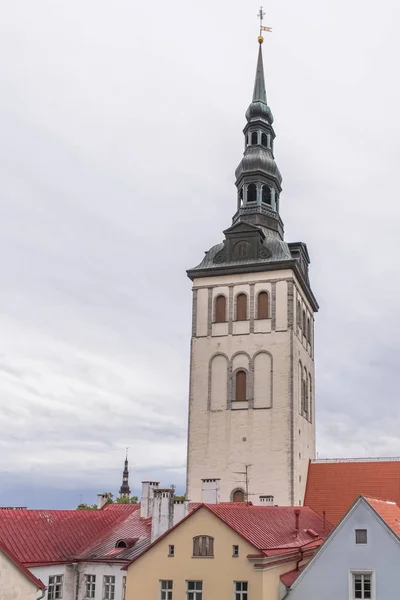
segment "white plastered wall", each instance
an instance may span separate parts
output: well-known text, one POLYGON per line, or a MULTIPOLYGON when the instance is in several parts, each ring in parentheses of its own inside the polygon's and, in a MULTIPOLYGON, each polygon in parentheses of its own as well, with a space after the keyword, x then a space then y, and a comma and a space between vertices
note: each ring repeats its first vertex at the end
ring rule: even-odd
POLYGON ((35 584, 29 580, 23 572, 0 550, 0 596, 1 600, 36 600, 37 596, 37 588, 35 584))

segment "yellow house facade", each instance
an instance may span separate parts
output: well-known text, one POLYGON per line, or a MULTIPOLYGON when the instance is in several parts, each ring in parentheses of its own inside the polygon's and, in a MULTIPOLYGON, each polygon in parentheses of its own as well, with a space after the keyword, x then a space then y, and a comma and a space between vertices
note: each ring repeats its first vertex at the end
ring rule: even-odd
MULTIPOLYGON (((158 540, 127 566, 127 578, 126 600, 274 600, 279 598, 280 575, 297 568, 308 561, 315 551, 315 547, 301 550, 299 544, 308 543, 313 539, 307 535, 293 540, 292 547, 276 549, 261 549, 268 535, 268 521, 276 520, 277 514, 282 519, 282 507, 254 507, 227 503, 218 505, 201 505, 187 517, 158 540), (224 519, 223 513, 227 513, 229 524, 224 519), (242 535, 247 531, 246 538, 242 535)), ((288 514, 295 537, 295 508, 284 507, 288 514)), ((313 513, 314 524, 321 518, 313 513)), ((282 539, 287 535, 287 524, 282 539)))

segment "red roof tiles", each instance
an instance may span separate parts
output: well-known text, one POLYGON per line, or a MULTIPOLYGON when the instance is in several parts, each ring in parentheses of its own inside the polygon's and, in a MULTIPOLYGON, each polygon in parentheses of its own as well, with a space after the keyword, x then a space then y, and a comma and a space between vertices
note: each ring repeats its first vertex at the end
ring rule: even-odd
POLYGON ((374 509, 394 532, 398 536, 400 536, 400 508, 395 502, 375 499, 369 498, 365 498, 366 500, 374 509))
MULTIPOLYGON (((31 566, 64 562, 73 559, 91 543, 95 540, 103 539, 133 514, 140 515, 139 505, 129 505, 129 511, 123 504, 122 509, 106 510, 0 510, 0 542, 22 563, 26 566, 31 566)), ((118 531, 117 537, 122 538, 118 531)))
POLYGON ((320 515, 325 511, 326 519, 335 526, 351 506, 358 496, 363 495, 369 497, 390 500, 400 504, 400 459, 392 460, 366 459, 342 460, 338 459, 330 461, 312 461, 309 466, 304 505, 308 506, 320 515))

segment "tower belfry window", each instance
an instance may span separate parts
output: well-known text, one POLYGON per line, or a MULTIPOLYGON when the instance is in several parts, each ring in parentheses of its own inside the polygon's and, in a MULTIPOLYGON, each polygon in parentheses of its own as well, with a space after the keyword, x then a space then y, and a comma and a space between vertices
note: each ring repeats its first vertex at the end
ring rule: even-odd
POLYGON ((247 203, 251 203, 254 202, 254 204, 257 200, 257 189, 256 184, 252 183, 253 184, 249 184, 247 188, 247 203))
POLYGON ((235 391, 235 401, 242 402, 247 401, 247 395, 246 391, 247 385, 247 375, 245 371, 241 370, 236 372, 235 391))
POLYGON ((268 308, 269 308, 268 304, 269 304, 268 300, 269 300, 267 292, 260 292, 257 299, 257 318, 260 319, 267 319, 268 317, 268 308))
POLYGON ((254 131, 251 135, 251 144, 253 145, 257 145, 258 143, 258 132, 254 131))
POLYGON ((216 299, 215 306, 215 322, 218 323, 222 323, 226 321, 226 297, 222 295, 218 295, 216 299))
POLYGON ((262 203, 270 205, 272 204, 272 191, 270 187, 266 185, 263 185, 262 188, 262 203))
POLYGON ((262 146, 267 147, 268 147, 268 137, 266 133, 262 133, 261 138, 261 142, 262 146))
POLYGON ((247 320, 247 298, 246 294, 241 293, 237 295, 236 300, 236 320, 238 321, 242 321, 247 320))

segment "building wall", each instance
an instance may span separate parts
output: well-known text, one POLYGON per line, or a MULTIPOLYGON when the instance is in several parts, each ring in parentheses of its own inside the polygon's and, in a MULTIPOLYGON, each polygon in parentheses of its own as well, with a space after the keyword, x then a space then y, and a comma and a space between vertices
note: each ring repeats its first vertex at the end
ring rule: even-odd
POLYGON ((373 571, 375 575, 376 587, 376 594, 372 596, 372 600, 390 598, 394 597, 397 586, 397 569, 400 562, 400 548, 399 544, 371 510, 363 503, 358 505, 355 511, 336 531, 328 540, 316 556, 313 564, 290 592, 290 600, 318 600, 322 598, 326 600, 332 600, 353 598, 350 588, 350 571, 373 571), (355 528, 367 529, 368 543, 365 545, 355 544, 355 528))
POLYGON ((191 580, 203 581, 203 597, 209 600, 232 600, 234 581, 247 581, 249 586, 249 597, 253 600, 278 600, 279 574, 295 567, 293 563, 266 571, 256 570, 247 555, 259 552, 204 507, 193 515, 141 557, 129 566, 127 572, 127 600, 152 600, 159 598, 160 580, 173 580, 173 599, 186 599, 186 581, 191 580), (193 537, 198 535, 209 535, 214 537, 214 558, 192 558, 193 537), (235 544, 239 545, 239 557, 232 557, 232 548, 235 544), (168 557, 170 543, 174 545, 175 557, 168 557))
POLYGON ((21 571, 9 558, 0 551, 0 596, 1 600, 36 600, 37 596, 37 588, 21 571))
POLYGON ((56 575, 64 575, 63 600, 76 600, 76 584, 78 575, 78 600, 83 600, 85 597, 85 574, 91 574, 96 575, 95 600, 103 600, 103 577, 106 575, 115 575, 115 600, 122 600, 123 596, 123 577, 127 574, 121 570, 122 564, 90 563, 77 563, 75 568, 71 565, 59 565, 39 567, 35 567, 30 569, 35 576, 41 579, 46 586, 48 586, 49 576, 56 575))
POLYGON ((315 458, 315 442, 314 409, 311 421, 300 414, 298 374, 300 360, 314 381, 313 339, 309 342, 297 326, 297 300, 313 323, 312 313, 292 270, 213 277, 195 279, 193 289, 193 332, 191 353, 189 415, 187 493, 190 501, 201 501, 202 478, 220 478, 220 501, 231 501, 233 489, 245 488, 244 465, 251 465, 248 470, 249 500, 258 505, 260 495, 273 495, 275 504, 302 504, 309 458, 315 458), (240 368, 248 372, 247 402, 233 402, 235 371, 240 368), (248 317, 246 321, 235 322, 235 300, 238 293, 246 293, 248 301, 248 317), (269 319, 257 319, 257 295, 262 290, 269 294, 270 306, 269 319), (220 294, 226 295, 227 303, 227 323, 215 323, 215 299, 220 294))

